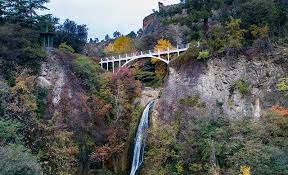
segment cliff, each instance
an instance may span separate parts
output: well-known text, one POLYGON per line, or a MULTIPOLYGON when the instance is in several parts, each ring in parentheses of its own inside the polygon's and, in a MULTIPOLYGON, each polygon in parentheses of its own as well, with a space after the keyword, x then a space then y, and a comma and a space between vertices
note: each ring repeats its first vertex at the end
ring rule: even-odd
POLYGON ((269 108, 274 105, 278 105, 288 107, 287 95, 277 89, 277 85, 280 79, 288 75, 288 47, 280 47, 269 53, 259 53, 240 55, 236 57, 226 57, 211 59, 207 61, 194 60, 190 60, 187 64, 170 67, 162 95, 156 104, 154 117, 161 123, 174 120, 175 112, 179 110, 188 110, 179 105, 180 100, 189 97, 197 98, 205 104, 205 109, 211 115, 223 115, 229 118, 236 118, 242 116, 252 116, 258 120, 262 111, 269 108))

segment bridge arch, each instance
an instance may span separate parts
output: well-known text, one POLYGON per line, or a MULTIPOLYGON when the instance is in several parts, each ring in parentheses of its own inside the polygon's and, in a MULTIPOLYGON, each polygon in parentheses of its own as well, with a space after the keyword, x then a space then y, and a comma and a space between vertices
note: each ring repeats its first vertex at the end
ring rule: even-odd
POLYGON ((101 58, 100 64, 103 69, 104 69, 104 65, 106 65, 105 67, 108 72, 109 70, 109 65, 111 62, 112 66, 112 70, 114 74, 115 68, 115 63, 119 63, 117 67, 126 67, 134 61, 141 59, 150 58, 155 58, 167 64, 167 66, 170 62, 170 55, 172 54, 176 54, 179 56, 181 52, 185 52, 189 47, 191 45, 187 44, 182 44, 184 45, 177 45, 177 47, 169 48, 167 48, 167 50, 160 51, 162 50, 154 51, 141 51, 139 55, 139 53, 126 54, 126 56, 120 55, 117 57, 112 56, 111 58, 105 57, 107 58, 101 58), (167 55, 167 58, 169 59, 164 59, 160 57, 163 55, 167 55), (125 63, 123 65, 121 64, 124 60, 125 63))
POLYGON ((148 55, 150 56, 146 56, 134 58, 126 62, 125 64, 121 65, 121 67, 125 67, 131 63, 137 60, 148 58, 150 59, 154 58, 159 60, 167 64, 168 65, 170 61, 157 56, 148 55))

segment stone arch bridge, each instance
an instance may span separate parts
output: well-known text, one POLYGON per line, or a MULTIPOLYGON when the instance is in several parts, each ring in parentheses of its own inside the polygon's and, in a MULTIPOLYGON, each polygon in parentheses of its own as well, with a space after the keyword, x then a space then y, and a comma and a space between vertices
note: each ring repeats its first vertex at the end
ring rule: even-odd
POLYGON ((155 58, 167 64, 169 64, 171 60, 170 59, 173 54, 177 54, 178 57, 180 54, 188 49, 190 45, 188 44, 184 44, 182 45, 177 45, 176 47, 168 48, 166 49, 168 50, 160 51, 161 50, 155 51, 150 50, 148 51, 144 51, 128 54, 122 55, 103 58, 102 58, 100 62, 101 68, 108 70, 106 71, 112 70, 113 74, 117 68, 122 67, 126 67, 130 65, 135 61, 140 60, 138 59, 155 58), (167 57, 162 57, 165 56, 167 57))

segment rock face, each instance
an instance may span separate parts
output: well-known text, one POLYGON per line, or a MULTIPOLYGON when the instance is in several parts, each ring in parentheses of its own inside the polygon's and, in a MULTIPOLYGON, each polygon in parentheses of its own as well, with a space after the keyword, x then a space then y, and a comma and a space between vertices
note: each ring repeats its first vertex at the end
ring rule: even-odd
POLYGON ((57 58, 55 53, 52 53, 55 51, 48 51, 48 56, 46 62, 42 63, 41 73, 39 77, 38 78, 38 85, 43 88, 49 89, 52 88, 52 100, 54 105, 56 105, 60 102, 61 98, 61 93, 66 81, 67 81, 65 75, 65 69, 63 63, 61 63, 61 60, 57 58))
POLYGON ((158 119, 163 122, 173 120, 173 115, 175 111, 179 110, 179 100, 190 96, 199 98, 206 105, 206 109, 213 115, 223 115, 233 119, 243 115, 252 116, 256 119, 260 117, 262 110, 277 104, 288 107, 288 99, 282 93, 278 91, 276 85, 279 79, 288 75, 288 49, 281 48, 268 55, 264 54, 260 54, 256 56, 240 56, 236 58, 217 58, 206 61, 195 60, 190 62, 179 68, 173 67, 169 67, 169 72, 162 95, 155 108, 155 114, 158 119), (237 82, 243 85, 247 85, 247 92, 241 93, 237 86, 237 82))
POLYGON ((155 89, 147 87, 145 87, 142 91, 142 93, 140 99, 139 98, 141 106, 145 106, 152 100, 156 100, 158 97, 160 93, 160 89, 155 89))
MULTIPOLYGON (((74 54, 64 53, 60 52, 56 50, 48 50, 46 60, 42 63, 42 67, 41 72, 37 79, 37 85, 48 90, 46 101, 46 110, 45 119, 50 119, 54 117, 57 117, 62 120, 65 117, 58 117, 64 113, 67 118, 69 115, 69 124, 72 128, 72 126, 76 125, 79 115, 80 117, 82 107, 86 105, 81 101, 81 95, 80 95, 83 91, 82 86, 81 88, 80 83, 76 77, 71 66, 72 66, 72 62, 75 58, 74 54)), ((63 123, 61 120, 59 123, 63 123)))
POLYGON ((155 37, 153 38, 164 38, 169 39, 174 42, 179 44, 184 43, 184 36, 185 32, 190 31, 188 30, 190 29, 185 26, 175 25, 169 24, 171 25, 163 25, 161 22, 161 17, 160 17, 155 14, 152 14, 148 16, 143 20, 143 33, 142 37, 144 37, 147 35, 151 35, 155 37))

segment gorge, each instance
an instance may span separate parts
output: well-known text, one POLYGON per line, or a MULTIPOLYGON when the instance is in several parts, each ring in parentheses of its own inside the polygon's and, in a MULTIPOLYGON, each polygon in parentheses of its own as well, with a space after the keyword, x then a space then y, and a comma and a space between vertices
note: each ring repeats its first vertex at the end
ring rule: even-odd
MULTIPOLYGON (((209 1, 189 0, 166 6, 162 3, 150 15, 142 14, 144 18, 142 28, 127 34, 117 31, 105 37, 102 41, 97 38, 88 39, 88 28, 91 24, 79 24, 69 19, 63 21, 50 14, 42 15, 39 11, 47 6, 48 0, 32 0, 28 1, 9 0, 0 2, 0 175, 202 175, 288 175, 288 3, 284 0, 213 0, 209 1)), ((93 3, 106 4, 109 0, 101 2, 82 0, 80 6, 73 10, 80 17, 88 12, 96 21, 102 13, 98 10, 88 11, 84 8, 93 3)), ((140 0, 123 7, 124 11, 142 9, 139 5, 140 0)), ((121 25, 109 19, 116 8, 112 5, 107 17, 107 22, 113 26, 121 25)), ((136 18, 135 14, 128 14, 129 18, 136 18)), ((129 22, 120 24, 128 28, 129 22)), ((126 16, 122 13, 117 18, 126 16)), ((65 5, 71 5, 61 1, 65 5)))

